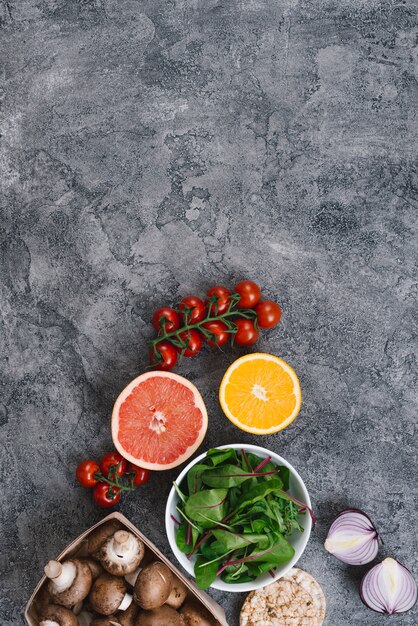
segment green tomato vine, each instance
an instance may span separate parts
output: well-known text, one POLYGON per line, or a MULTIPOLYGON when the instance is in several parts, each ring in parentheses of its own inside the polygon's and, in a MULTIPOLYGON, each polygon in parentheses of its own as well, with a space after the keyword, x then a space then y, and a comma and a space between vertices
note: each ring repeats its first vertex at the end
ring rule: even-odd
POLYGON ((173 309, 181 315, 185 323, 175 331, 167 332, 165 329, 166 322, 171 321, 164 317, 160 319, 160 330, 155 338, 151 341, 152 351, 155 357, 154 365, 162 361, 161 356, 157 348, 159 343, 163 341, 167 341, 180 350, 180 359, 189 346, 188 341, 184 339, 181 335, 187 335, 187 332, 194 329, 198 331, 202 334, 206 341, 213 341, 216 345, 218 343, 216 334, 207 329, 204 325, 210 322, 222 322, 226 327, 225 332, 231 334, 231 345, 238 328, 233 319, 239 317, 252 320, 257 330, 257 314, 255 310, 250 308, 244 309, 237 306, 241 296, 237 293, 232 293, 229 297, 229 304, 227 310, 222 313, 218 313, 218 299, 216 295, 211 296, 207 302, 207 314, 205 318, 196 323, 190 323, 193 307, 186 307, 182 310, 178 309, 173 309))

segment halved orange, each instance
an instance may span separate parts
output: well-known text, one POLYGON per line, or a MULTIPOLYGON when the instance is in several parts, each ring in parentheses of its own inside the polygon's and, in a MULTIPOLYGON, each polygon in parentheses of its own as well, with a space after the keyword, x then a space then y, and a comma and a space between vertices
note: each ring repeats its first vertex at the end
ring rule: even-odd
POLYGON ((239 358, 227 370, 221 383, 219 394, 219 399, 225 415, 239 428, 250 433, 262 435, 276 432, 285 428, 295 419, 300 410, 302 399, 300 384, 297 376, 293 369, 282 359, 276 356, 264 353, 252 353, 239 358))
POLYGON ((115 447, 124 458, 141 467, 153 470, 165 470, 173 468, 187 460, 201 444, 207 430, 208 420, 205 404, 198 390, 190 381, 172 372, 158 371, 150 371, 135 378, 121 393, 115 403, 112 415, 112 436, 115 447))

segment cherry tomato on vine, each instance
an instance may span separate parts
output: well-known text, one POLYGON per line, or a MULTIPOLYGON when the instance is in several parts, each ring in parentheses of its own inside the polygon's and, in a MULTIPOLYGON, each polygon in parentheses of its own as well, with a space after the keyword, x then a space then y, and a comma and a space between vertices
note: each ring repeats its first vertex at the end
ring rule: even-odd
POLYGON ((223 313, 228 309, 231 292, 225 286, 217 285, 210 288, 207 293, 207 298, 206 303, 209 308, 211 315, 219 315, 223 313), (216 295, 217 301, 217 307, 215 303, 209 303, 210 298, 216 295))
POLYGON ((83 461, 77 466, 76 473, 76 477, 79 483, 84 487, 89 488, 93 487, 97 485, 99 481, 93 476, 100 471, 99 465, 96 461, 89 459, 83 461))
MULTIPOLYGON (((198 354, 202 346, 202 341, 201 334, 195 329, 190 329, 179 334, 179 336, 183 341, 187 343, 187 347, 184 352, 184 356, 188 357, 192 357, 198 354)), ((181 347, 176 349, 180 352, 182 351, 181 347)))
POLYGON ((127 473, 135 474, 132 480, 133 485, 138 486, 143 485, 148 482, 151 474, 149 470, 135 465, 131 463, 128 463, 127 473))
POLYGON ((203 320, 205 316, 205 305, 203 301, 196 296, 188 296, 183 298, 178 308, 182 311, 181 316, 184 323, 189 324, 194 324, 199 322, 203 320))
POLYGON ((93 492, 93 500, 95 504, 101 507, 105 508, 109 508, 113 506, 120 500, 121 496, 120 490, 116 487, 109 486, 107 483, 101 482, 94 487, 93 492))
POLYGON ((211 322, 206 322, 201 326, 210 332, 215 336, 207 340, 207 344, 211 347, 220 347, 224 345, 228 340, 228 327, 223 322, 219 321, 209 321, 211 322))
POLYGON ((261 291, 259 286, 254 282, 249 280, 245 280, 238 283, 234 288, 234 292, 238 293, 241 297, 236 306, 242 308, 252 308, 256 306, 259 301, 261 297, 261 291))
POLYGON ((256 329, 252 320, 244 318, 241 318, 233 320, 236 325, 238 330, 234 336, 234 343, 240 346, 246 346, 253 345, 257 340, 259 336, 258 330, 256 329))
POLYGON ((110 452, 102 456, 100 460, 100 469, 104 477, 108 478, 111 466, 115 466, 115 471, 119 476, 123 476, 126 470, 126 461, 119 453, 115 452, 110 452))
POLYGON ((255 308, 257 315, 258 326, 262 328, 272 328, 278 324, 281 318, 281 314, 282 314, 280 306, 276 303, 269 300, 265 300, 257 304, 255 308))
POLYGON ((173 309, 169 307, 164 307, 157 309, 154 313, 152 320, 153 325, 156 331, 165 330, 167 333, 172 332, 178 329, 180 325, 180 319, 178 313, 173 309))
POLYGON ((162 360, 158 360, 158 355, 155 354, 154 348, 151 348, 150 353, 150 363, 155 365, 155 369, 162 370, 169 370, 173 368, 177 363, 178 355, 176 348, 168 341, 162 341, 156 344, 156 349, 157 353, 161 356, 162 360))

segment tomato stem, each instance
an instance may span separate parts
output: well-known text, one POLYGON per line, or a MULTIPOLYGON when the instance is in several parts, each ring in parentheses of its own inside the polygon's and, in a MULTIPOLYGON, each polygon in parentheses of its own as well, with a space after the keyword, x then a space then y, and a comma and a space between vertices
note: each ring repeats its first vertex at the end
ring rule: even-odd
POLYGON ((98 482, 102 482, 107 483, 111 487, 120 491, 133 491, 134 487, 130 478, 130 485, 123 484, 115 470, 112 473, 112 469, 116 466, 111 466, 109 473, 109 476, 113 476, 114 479, 107 477, 107 478, 100 472, 95 473, 94 477, 98 482))
POLYGON ((257 322, 257 315, 256 310, 236 308, 236 305, 240 299, 240 295, 233 293, 230 298, 230 302, 228 308, 224 313, 218 314, 217 309, 217 300, 216 295, 211 297, 208 304, 208 315, 202 320, 193 324, 188 323, 189 316, 187 311, 181 311, 185 318, 186 323, 178 329, 167 333, 163 323, 160 329, 164 332, 159 334, 151 342, 154 354, 158 356, 157 346, 162 340, 167 340, 175 346, 182 349, 182 355, 188 346, 187 341, 184 341, 180 335, 194 329, 200 331, 207 339, 216 341, 216 335, 203 326, 210 322, 224 322, 227 327, 226 332, 233 335, 237 332, 237 328, 233 321, 227 318, 238 316, 257 322), (215 315, 210 314, 213 307, 215 310, 215 315))

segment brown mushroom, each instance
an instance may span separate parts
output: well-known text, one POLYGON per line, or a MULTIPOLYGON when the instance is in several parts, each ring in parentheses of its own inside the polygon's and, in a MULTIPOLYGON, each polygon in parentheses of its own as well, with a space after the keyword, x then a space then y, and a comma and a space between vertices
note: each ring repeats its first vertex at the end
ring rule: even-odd
POLYGON ((87 551, 89 555, 93 556, 99 551, 101 547, 106 541, 110 537, 116 532, 122 528, 122 524, 118 520, 114 519, 106 523, 102 524, 98 527, 88 536, 87 541, 87 551))
POLYGON ((111 616, 109 617, 102 617, 93 619, 91 623, 90 622, 90 626, 121 626, 121 625, 115 616, 111 616))
POLYGON ((185 626, 213 626, 215 620, 214 619, 204 606, 188 602, 180 609, 180 614, 182 615, 185 626))
POLYGON ((187 588, 183 582, 176 576, 173 575, 173 579, 172 588, 169 596, 165 603, 172 608, 179 609, 185 600, 188 592, 187 588))
POLYGON ((135 620, 138 610, 137 606, 133 601, 128 608, 124 611, 120 611, 116 614, 116 618, 120 625, 121 626, 135 626, 135 620))
POLYGON ((59 605, 49 604, 40 616, 39 626, 78 626, 78 620, 74 613, 69 609, 59 605))
POLYGON ((94 618, 93 614, 84 608, 81 613, 77 615, 79 626, 91 626, 92 621, 94 618))
POLYGON ((93 581, 97 578, 103 573, 103 569, 100 563, 96 560, 92 558, 83 558, 82 561, 87 564, 91 571, 93 581))
POLYGON ((179 613, 167 605, 164 605, 158 608, 150 610, 142 611, 136 619, 135 626, 183 626, 183 620, 179 613))
POLYGON ((126 610, 132 602, 132 596, 126 592, 126 585, 124 579, 120 577, 113 576, 109 574, 101 574, 93 584, 89 597, 89 602, 92 609, 101 615, 111 615, 118 610, 126 610))
POLYGON ((99 560, 104 569, 111 574, 121 576, 134 572, 138 567, 144 555, 144 545, 142 541, 132 533, 124 530, 119 530, 106 540, 97 554, 99 560))
POLYGON ((173 577, 169 568, 163 562, 154 562, 144 568, 139 574, 135 583, 134 592, 134 598, 136 603, 143 609, 154 609, 163 605, 170 595, 172 587, 173 577))
POLYGON ((87 564, 78 559, 71 559, 62 563, 52 560, 48 562, 44 569, 45 575, 50 579, 48 583, 48 590, 50 595, 54 602, 69 608, 84 600, 90 590, 92 583, 92 575, 90 569, 87 564))

